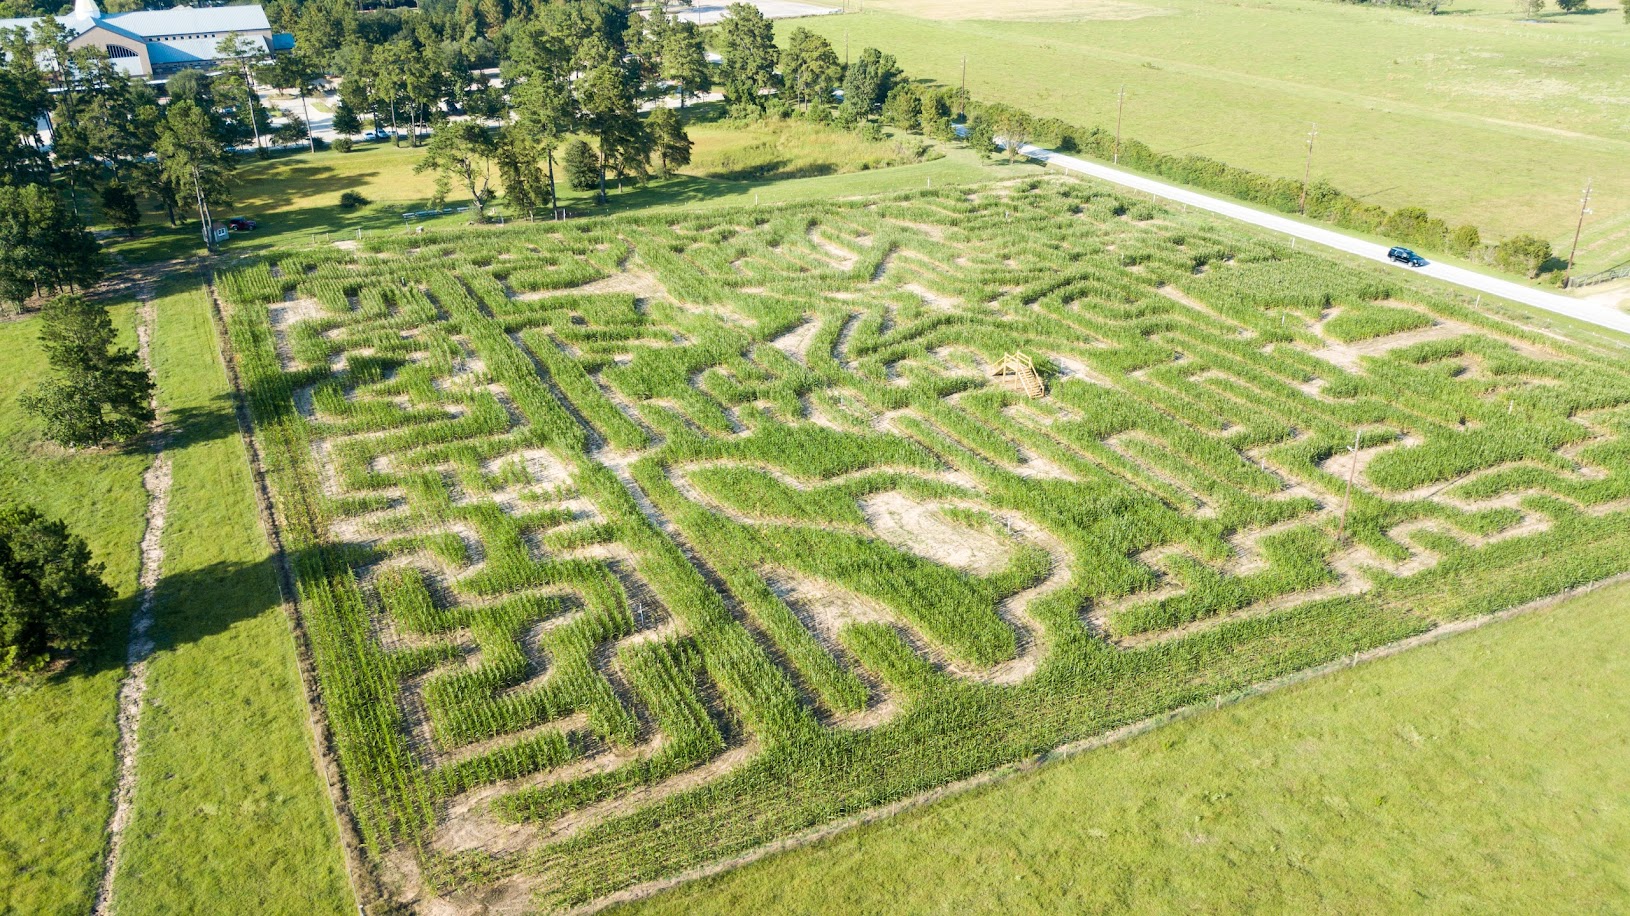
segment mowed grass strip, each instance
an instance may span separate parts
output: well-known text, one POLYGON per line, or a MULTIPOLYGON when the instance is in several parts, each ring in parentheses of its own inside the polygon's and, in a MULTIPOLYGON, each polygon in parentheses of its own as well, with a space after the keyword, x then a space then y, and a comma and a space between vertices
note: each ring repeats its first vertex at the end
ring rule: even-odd
POLYGON ((120 914, 195 912, 336 914, 354 909, 340 854, 332 808, 316 771, 288 620, 282 608, 269 546, 258 519, 246 453, 238 432, 206 295, 195 288, 159 300, 155 355, 160 397, 173 428, 167 448, 173 462, 173 481, 164 536, 165 564, 156 607, 156 650, 149 667, 148 704, 142 714, 134 812, 114 888, 120 914))
MULTIPOLYGON (((0 691, 0 913, 87 913, 91 908, 106 848, 104 832, 111 813, 117 739, 116 696, 125 658, 128 618, 137 586, 138 552, 147 500, 141 481, 151 456, 143 447, 72 454, 43 440, 39 424, 19 408, 16 395, 48 374, 45 359, 37 341, 38 318, 0 322, 0 499, 32 505, 85 538, 119 596, 116 611, 96 649, 50 679, 0 691)), ((135 346, 133 307, 114 307, 112 316, 124 346, 135 346)))
POLYGON ((1630 705, 1630 586, 1621 583, 1534 613, 1171 725, 1121 744, 667 893, 618 912, 669 913, 1248 911, 1321 912, 1597 912, 1618 909, 1630 898, 1630 705))

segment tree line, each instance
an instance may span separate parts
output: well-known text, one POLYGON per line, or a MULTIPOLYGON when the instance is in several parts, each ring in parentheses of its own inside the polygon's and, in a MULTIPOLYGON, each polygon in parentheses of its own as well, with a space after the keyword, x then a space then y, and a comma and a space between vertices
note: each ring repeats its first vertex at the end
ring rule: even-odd
MULTIPOLYGON (((0 684, 18 674, 42 670, 53 656, 86 648, 106 624, 114 594, 103 578, 103 566, 93 561, 85 541, 34 509, 0 497, 0 684)), ((69 448, 94 447, 131 440, 144 432, 154 419, 152 378, 135 351, 115 346, 117 335, 105 307, 79 296, 66 294, 47 303, 37 323, 40 342, 52 371, 48 377, 21 394, 20 405, 40 421, 46 438, 69 448)))

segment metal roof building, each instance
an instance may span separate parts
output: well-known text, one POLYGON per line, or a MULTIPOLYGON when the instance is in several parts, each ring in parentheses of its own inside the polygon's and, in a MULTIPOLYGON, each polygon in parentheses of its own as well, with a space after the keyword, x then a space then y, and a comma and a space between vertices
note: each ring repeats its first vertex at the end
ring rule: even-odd
MULTIPOLYGON (((287 35, 275 35, 261 5, 195 8, 189 7, 104 14, 93 0, 77 0, 72 15, 55 19, 76 36, 69 42, 72 49, 91 46, 103 49, 114 63, 136 78, 161 76, 188 68, 212 68, 221 60, 215 48, 222 39, 234 34, 260 44, 266 55, 293 46, 287 35)), ((20 28, 32 31, 41 18, 0 19, 0 29, 20 28)))

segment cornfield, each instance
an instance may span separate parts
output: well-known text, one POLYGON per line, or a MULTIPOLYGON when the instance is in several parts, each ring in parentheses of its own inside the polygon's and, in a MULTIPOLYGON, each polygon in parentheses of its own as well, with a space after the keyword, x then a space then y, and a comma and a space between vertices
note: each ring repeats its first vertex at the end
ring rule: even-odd
POLYGON ((1491 318, 1466 303, 1081 184, 1038 179, 976 190, 919 191, 875 200, 371 238, 360 252, 298 252, 219 276, 216 283, 290 553, 349 797, 374 860, 407 849, 439 893, 536 873, 545 905, 577 905, 1172 708, 1630 569, 1630 373, 1621 359, 1491 318), (466 819, 539 827, 525 854, 460 844, 466 819), (1033 401, 990 369, 1012 351, 1034 357, 1048 394, 1033 401))

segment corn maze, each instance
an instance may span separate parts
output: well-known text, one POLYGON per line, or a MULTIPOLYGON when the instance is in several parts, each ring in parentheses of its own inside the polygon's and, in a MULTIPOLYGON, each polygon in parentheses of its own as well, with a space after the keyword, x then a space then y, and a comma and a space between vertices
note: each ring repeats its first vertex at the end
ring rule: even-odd
POLYGON ((353 817, 382 883, 401 899, 572 906, 745 851, 1151 715, 1630 570, 1630 369, 1622 358, 1485 317, 1463 303, 1080 183, 1035 180, 861 201, 574 222, 479 232, 376 237, 358 251, 296 250, 218 278, 216 287, 277 507, 353 817), (1045 389, 1038 397, 996 370, 1009 353, 1032 359, 1045 389))

